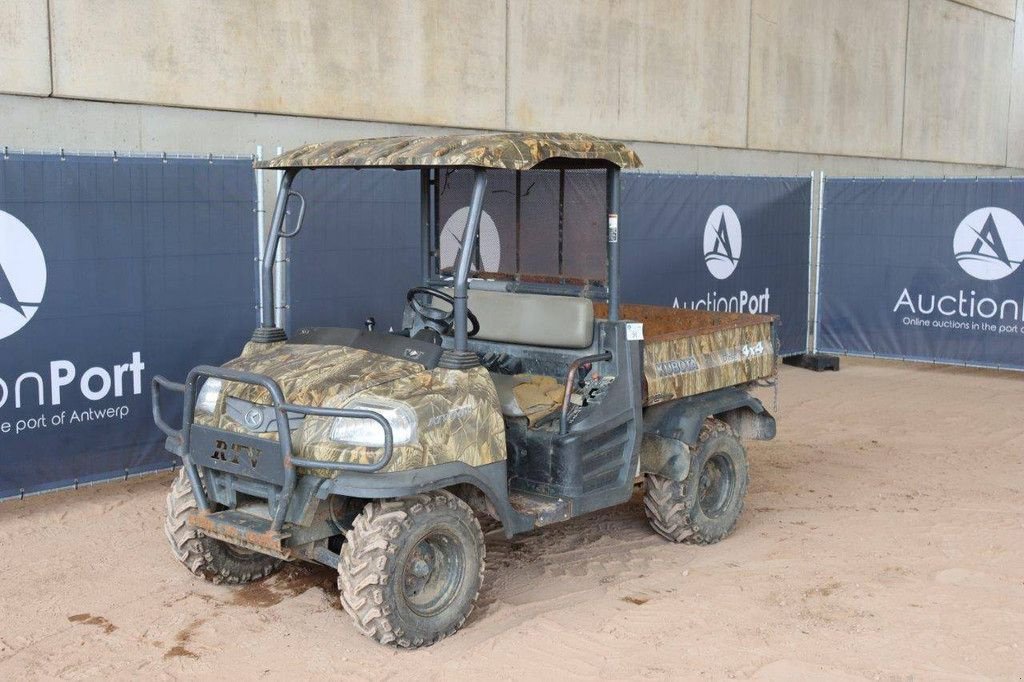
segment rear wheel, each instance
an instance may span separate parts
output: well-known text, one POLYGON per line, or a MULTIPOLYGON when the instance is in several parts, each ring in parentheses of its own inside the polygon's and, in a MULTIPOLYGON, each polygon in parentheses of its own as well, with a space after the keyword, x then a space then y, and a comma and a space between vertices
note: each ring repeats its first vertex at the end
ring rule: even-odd
POLYGON ((645 511, 654 530, 669 540, 702 544, 712 544, 726 537, 734 528, 741 514, 749 478, 746 452, 739 439, 728 425, 718 419, 708 418, 703 424, 697 445, 691 455, 690 468, 686 479, 680 482, 649 473, 645 479, 645 511))
POLYGON ((190 481, 182 468, 175 479, 167 498, 167 506, 164 527, 166 537, 176 558, 192 573, 216 584, 241 584, 265 578, 280 567, 281 561, 276 558, 213 539, 188 526, 187 517, 198 510, 190 481))
POLYGON ((339 588, 343 605, 362 633, 381 642, 409 648, 431 645, 459 629, 473 610, 483 579, 485 548, 480 526, 471 508, 459 498, 445 491, 437 491, 396 500, 376 501, 367 505, 356 519, 341 552, 339 564, 339 588))

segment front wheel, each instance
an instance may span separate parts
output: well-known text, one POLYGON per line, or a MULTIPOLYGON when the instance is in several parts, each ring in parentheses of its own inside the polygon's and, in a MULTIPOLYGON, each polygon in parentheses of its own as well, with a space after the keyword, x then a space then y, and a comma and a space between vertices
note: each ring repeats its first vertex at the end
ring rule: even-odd
POLYGON ((436 491, 406 498, 372 502, 365 507, 346 536, 339 560, 339 588, 343 605, 361 633, 378 641, 408 648, 428 646, 453 633, 462 626, 474 608, 483 579, 485 547, 481 528, 471 508, 459 498, 445 491, 436 491))
POLYGON ((279 559, 211 538, 188 526, 187 517, 199 510, 193 494, 191 482, 182 468, 174 481, 168 495, 164 528, 166 537, 176 558, 192 573, 212 583, 241 584, 265 578, 279 568, 282 563, 279 559))
POLYGON ((728 425, 720 420, 709 417, 704 423, 691 459, 687 477, 680 482, 649 473, 645 479, 645 511, 654 530, 671 541, 710 544, 717 542, 731 533, 741 515, 749 478, 746 452, 739 439, 728 425))

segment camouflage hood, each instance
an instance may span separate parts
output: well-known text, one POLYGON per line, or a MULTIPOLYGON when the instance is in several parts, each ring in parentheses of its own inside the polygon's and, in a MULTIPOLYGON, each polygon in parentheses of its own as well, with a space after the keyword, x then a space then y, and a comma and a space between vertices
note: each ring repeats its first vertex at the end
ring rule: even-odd
MULTIPOLYGON (((279 384, 287 402, 299 405, 342 407, 352 396, 365 390, 411 376, 425 371, 423 365, 359 349, 341 346, 274 344, 270 345, 248 344, 240 357, 225 364, 227 368, 257 373, 270 377, 279 384)), ((225 395, 260 404, 271 404, 270 397, 263 388, 248 384, 226 383, 225 395)))
MULTIPOLYGON (((293 404, 341 408, 357 395, 406 403, 415 413, 418 426, 416 440, 396 447, 393 459, 384 471, 401 471, 458 460, 479 467, 505 458, 504 424, 493 382, 483 366, 468 370, 430 369, 419 363, 344 345, 298 344, 258 344, 249 342, 240 357, 223 365, 228 368, 258 373, 274 379, 282 389, 286 401, 293 404)), ((309 416, 298 426, 293 425, 293 446, 305 459, 366 464, 377 460, 381 453, 379 448, 350 445, 332 440, 333 418, 309 416)), ((264 388, 227 381, 215 415, 197 413, 197 424, 247 434, 246 428, 227 415, 223 405, 227 396, 266 406, 272 401, 264 388)), ((262 439, 277 440, 277 431, 269 430, 257 435, 262 439)), ((311 470, 315 475, 330 477, 339 475, 337 471, 311 470)))

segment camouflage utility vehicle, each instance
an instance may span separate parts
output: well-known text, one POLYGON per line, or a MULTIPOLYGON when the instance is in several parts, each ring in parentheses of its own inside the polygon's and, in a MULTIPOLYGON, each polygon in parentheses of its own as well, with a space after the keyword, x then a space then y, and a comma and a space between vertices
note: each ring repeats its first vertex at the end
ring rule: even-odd
POLYGON ((474 607, 484 573, 485 546, 480 521, 498 525, 508 537, 628 501, 638 483, 644 486, 644 509, 654 530, 672 542, 714 543, 729 534, 739 518, 749 477, 742 438, 773 438, 775 420, 747 389, 776 375, 774 317, 620 304, 620 260, 619 169, 640 167, 638 156, 624 144, 582 134, 501 134, 374 139, 307 145, 258 165, 284 172, 262 262, 262 300, 272 301, 275 256, 281 240, 298 236, 306 203, 293 181, 303 169, 384 167, 419 174, 422 271, 405 299, 404 328, 396 332, 324 327, 297 329, 289 339, 265 304, 260 325, 237 358, 220 367, 197 366, 182 384, 154 379, 154 417, 183 466, 169 494, 165 531, 176 556, 192 573, 214 582, 235 584, 267 577, 285 561, 305 560, 337 567, 342 604, 362 633, 405 648, 430 645, 460 628, 474 607), (161 390, 183 393, 182 426, 173 428, 161 413, 161 390))

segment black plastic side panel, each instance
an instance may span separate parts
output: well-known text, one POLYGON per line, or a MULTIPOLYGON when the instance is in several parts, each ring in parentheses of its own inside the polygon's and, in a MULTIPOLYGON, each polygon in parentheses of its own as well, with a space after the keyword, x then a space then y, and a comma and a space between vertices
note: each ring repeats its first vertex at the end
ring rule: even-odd
POLYGON ((575 498, 615 485, 620 479, 623 467, 629 461, 623 457, 627 451, 631 435, 631 420, 623 419, 601 431, 592 433, 571 433, 561 438, 555 430, 528 430, 525 419, 515 419, 507 423, 507 437, 510 443, 509 460, 514 472, 510 479, 510 488, 552 497, 566 497, 575 498))
POLYGON ((623 502, 631 497, 633 480, 637 471, 641 430, 641 350, 639 342, 625 340, 625 323, 600 322, 598 330, 599 350, 611 350, 613 362, 596 364, 595 371, 617 377, 603 400, 571 425, 567 434, 561 435, 554 429, 528 429, 524 419, 507 419, 506 424, 511 489, 571 500, 572 517, 623 502))

